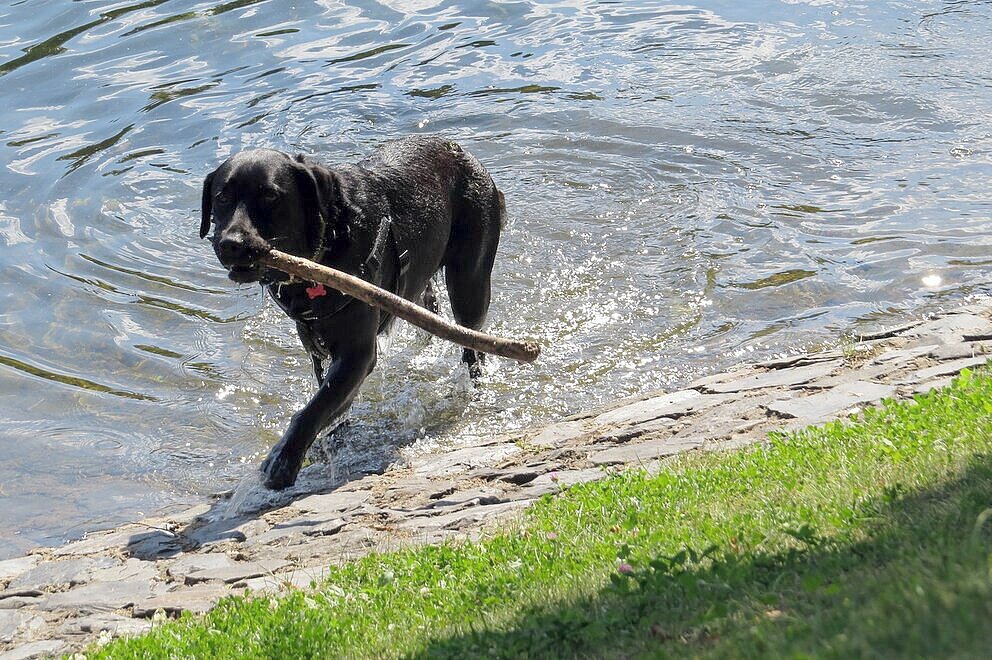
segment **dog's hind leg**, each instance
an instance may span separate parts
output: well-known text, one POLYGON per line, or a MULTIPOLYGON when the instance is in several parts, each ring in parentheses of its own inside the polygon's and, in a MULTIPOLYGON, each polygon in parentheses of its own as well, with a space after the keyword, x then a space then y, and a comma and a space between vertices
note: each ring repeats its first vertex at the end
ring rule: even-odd
MULTIPOLYGON (((502 196, 490 182, 490 194, 484 203, 467 203, 453 223, 451 236, 445 258, 445 278, 454 317, 458 324, 477 330, 481 328, 487 316, 491 294, 491 273, 498 245, 500 230, 504 213, 502 196)), ((480 374, 484 354, 465 348, 461 359, 466 363, 473 378, 480 374)))

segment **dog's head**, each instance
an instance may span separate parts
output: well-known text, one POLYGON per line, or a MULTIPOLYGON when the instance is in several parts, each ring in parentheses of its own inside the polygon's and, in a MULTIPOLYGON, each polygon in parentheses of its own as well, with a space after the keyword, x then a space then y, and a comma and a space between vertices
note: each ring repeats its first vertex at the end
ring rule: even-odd
POLYGON ((258 260, 270 247, 306 258, 314 258, 331 236, 340 215, 337 209, 346 207, 337 175, 301 156, 293 157, 274 150, 252 150, 236 154, 207 176, 203 184, 200 237, 205 239, 213 223, 214 231, 211 239, 216 255, 233 281, 253 282, 262 280, 265 274, 258 260))

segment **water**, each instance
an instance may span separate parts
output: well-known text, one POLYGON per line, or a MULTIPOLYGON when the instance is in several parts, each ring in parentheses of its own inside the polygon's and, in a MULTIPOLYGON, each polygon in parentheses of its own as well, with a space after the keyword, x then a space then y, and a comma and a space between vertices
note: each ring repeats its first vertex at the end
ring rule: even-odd
POLYGON ((442 0, 343 2, 132 0, 128 2, 5 2, 0 16, 0 557, 226 490, 250 491, 256 465, 312 389, 310 368, 289 323, 255 288, 231 284, 197 233, 201 178, 235 150, 263 146, 315 155, 326 162, 356 160, 386 138, 433 131, 455 138, 485 163, 506 195, 510 218, 498 255, 490 330, 543 342, 544 357, 532 367, 493 360, 479 389, 470 388, 455 348, 404 327, 387 339, 383 358, 339 435, 330 466, 321 461, 303 477, 308 488, 504 429, 523 427, 635 392, 681 385, 694 376, 747 359, 795 351, 990 291, 992 166, 992 2, 773 1, 696 3, 442 0))

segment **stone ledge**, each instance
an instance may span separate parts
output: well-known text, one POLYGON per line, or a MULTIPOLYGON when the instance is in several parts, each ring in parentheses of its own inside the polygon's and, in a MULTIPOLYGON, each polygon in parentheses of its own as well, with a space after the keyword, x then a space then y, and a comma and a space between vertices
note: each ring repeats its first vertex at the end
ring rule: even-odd
POLYGON ((509 519, 538 498, 633 465, 655 470, 666 457, 692 450, 730 449, 765 440, 769 431, 795 429, 848 415, 885 398, 907 397, 945 384, 962 369, 981 365, 992 350, 992 306, 971 306, 937 317, 863 335, 850 350, 791 356, 700 378, 681 391, 646 393, 536 429, 514 433, 415 460, 351 482, 329 492, 303 493, 269 510, 226 517, 224 498, 171 515, 150 519, 92 535, 59 548, 41 548, 24 557, 0 561, 0 659, 73 652, 104 636, 136 634, 148 629, 153 613, 207 612, 225 595, 305 588, 334 566, 375 551, 460 538, 477 538, 485 527, 509 519))

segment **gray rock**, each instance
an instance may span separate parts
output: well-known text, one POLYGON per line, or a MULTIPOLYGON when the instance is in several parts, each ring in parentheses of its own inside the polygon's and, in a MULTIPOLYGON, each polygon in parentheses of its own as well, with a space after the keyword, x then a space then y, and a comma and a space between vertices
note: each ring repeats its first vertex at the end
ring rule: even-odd
POLYGON ((311 587, 312 583, 324 580, 330 571, 330 566, 315 566, 317 567, 302 568, 269 576, 264 576, 250 579, 245 581, 245 587, 252 592, 259 593, 272 593, 288 589, 306 589, 311 587))
POLYGON ((152 580, 158 577, 159 572, 155 563, 134 558, 129 558, 123 564, 109 568, 93 570, 91 578, 93 582, 102 582, 152 580))
POLYGON ((594 442, 610 442, 617 443, 626 442, 638 437, 661 432, 669 429, 680 423, 677 418, 661 417, 656 419, 639 422, 631 425, 615 425, 603 427, 597 427, 592 438, 594 442))
POLYGON ((639 443, 622 445, 594 453, 589 457, 589 461, 598 466, 605 466, 619 464, 635 464, 642 465, 654 459, 675 454, 700 447, 703 441, 697 439, 684 439, 664 438, 639 443))
POLYGON ((928 380, 942 376, 954 375, 966 368, 972 368, 986 364, 987 358, 983 356, 982 357, 964 358, 947 362, 931 367, 915 371, 907 378, 901 381, 902 384, 913 384, 919 382, 928 380))
POLYGON ((440 479, 436 480, 416 475, 401 475, 395 481, 387 485, 385 496, 385 500, 415 500, 434 499, 455 491, 458 486, 458 481, 449 479, 440 479))
POLYGON ((521 489, 519 493, 521 497, 533 499, 545 494, 556 492, 573 485, 601 479, 608 475, 601 467, 576 470, 563 470, 541 475, 521 489))
POLYGON ((266 545, 289 539, 289 544, 305 542, 308 537, 333 535, 340 531, 347 523, 346 518, 330 518, 326 515, 319 515, 292 519, 273 525, 271 529, 258 536, 250 538, 247 542, 249 546, 266 545))
POLYGON ((767 369, 780 369, 801 366, 806 366, 812 364, 831 360, 843 357, 843 354, 839 351, 826 351, 821 353, 809 354, 804 353, 765 361, 757 363, 757 366, 767 369))
POLYGON ((371 496, 370 491, 335 491, 330 493, 307 496, 292 503, 287 507, 309 513, 340 513, 360 507, 368 501, 371 496))
POLYGON ((545 427, 527 440, 530 445, 545 448, 554 448, 559 447, 581 438, 585 433, 585 422, 581 420, 572 420, 555 423, 545 427))
POLYGON ((0 643, 9 643, 13 641, 19 632, 30 630, 36 630, 44 625, 44 619, 39 615, 30 612, 15 610, 0 610, 0 643))
POLYGON ((38 561, 37 556, 24 556, 11 559, 0 561, 0 580, 11 578, 19 575, 34 567, 38 561))
POLYGON ((884 380, 892 378, 894 374, 906 368, 909 363, 892 360, 881 363, 866 363, 853 370, 840 370, 834 374, 821 379, 817 379, 803 385, 799 388, 793 389, 831 389, 838 386, 848 384, 857 380, 867 381, 872 380, 884 380))
POLYGON ((151 528, 170 528, 187 524, 208 514, 214 507, 209 504, 203 503, 184 508, 173 512, 159 515, 141 520, 139 524, 151 528))
POLYGON ((208 584, 200 584, 190 587, 182 587, 136 603, 133 609, 133 616, 137 618, 149 618, 158 610, 162 610, 168 614, 177 614, 185 611, 197 614, 205 613, 214 607, 219 600, 232 594, 231 588, 223 584, 212 583, 208 584))
POLYGON ((448 511, 460 509, 470 506, 498 504, 503 501, 501 490, 491 487, 482 487, 456 492, 439 499, 434 500, 420 508, 448 511))
POLYGON ((113 637, 126 636, 135 636, 146 632, 151 629, 152 625, 150 621, 113 614, 104 614, 102 615, 88 615, 81 618, 68 620, 61 628, 66 632, 99 633, 105 631, 109 632, 113 637))
MULTIPOLYGON (((518 485, 525 485, 545 471, 554 469, 549 462, 542 462, 536 465, 520 465, 507 468, 482 468, 468 471, 462 476, 466 479, 478 479, 486 481, 518 485)), ((431 495, 430 499, 440 499, 455 492, 458 487, 454 487, 446 492, 431 495)))
POLYGON ((629 425, 641 423, 660 418, 686 414, 689 411, 699 406, 702 401, 719 397, 706 397, 696 389, 682 390, 648 398, 637 402, 614 409, 599 415, 593 419, 592 423, 599 426, 610 425, 629 425))
POLYGON ((872 403, 893 395, 896 389, 892 386, 864 381, 856 381, 835 387, 829 390, 807 396, 781 400, 766 404, 769 410, 785 417, 801 419, 804 423, 813 423, 826 419, 860 404, 872 403))
POLYGON ((904 336, 921 338, 934 337, 937 341, 933 343, 955 343, 963 341, 966 337, 971 338, 992 336, 992 323, 986 317, 976 314, 953 314, 925 322, 904 333, 904 336))
POLYGON ((87 614, 107 612, 130 606, 137 602, 151 598, 158 586, 148 581, 128 581, 126 582, 107 582, 86 584, 64 592, 52 594, 36 606, 42 610, 75 610, 87 614))
POLYGON ((232 540, 237 541, 245 541, 247 538, 261 534, 268 530, 269 526, 267 522, 259 518, 249 515, 221 519, 198 526, 189 528, 183 532, 182 538, 198 547, 204 547, 219 542, 232 540))
POLYGON ((872 341, 881 339, 885 339, 905 334, 910 330, 921 325, 924 321, 913 321, 907 323, 874 331, 858 334, 859 341, 872 341))
POLYGON ((468 467, 476 467, 491 466, 521 451, 515 444, 502 444, 465 447, 453 450, 437 456, 415 462, 413 471, 417 474, 434 478, 446 476, 463 470, 468 467))
POLYGON ((170 563, 167 569, 167 573, 173 580, 184 581, 186 576, 194 572, 222 568, 234 565, 235 561, 225 554, 221 553, 190 553, 182 556, 170 563))
POLYGON ((797 385, 826 376, 842 365, 842 360, 834 360, 800 367, 755 373, 733 381, 712 383, 702 387, 703 392, 718 393, 735 393, 771 387, 785 387, 797 385))
MULTIPOLYGON (((24 589, 7 589, 3 591, 0 591, 0 603, 4 603, 12 598, 29 598, 37 596, 42 596, 45 592, 39 589, 31 588, 26 588, 24 589)), ((4 607, 4 609, 13 609, 10 607, 4 607)))
POLYGON ((929 344, 910 348, 895 348, 882 352, 871 360, 868 364, 883 364, 900 365, 931 353, 941 345, 936 344, 929 344))
POLYGON ((966 358, 972 358, 989 353, 992 348, 992 343, 988 342, 963 342, 939 346, 928 352, 928 356, 939 361, 948 361, 966 358))
POLYGON ((102 554, 114 551, 145 559, 153 559, 178 553, 180 549, 175 535, 165 530, 153 529, 137 525, 128 525, 120 529, 88 535, 83 539, 54 550, 53 555, 57 557, 102 554))
POLYGON ((507 519, 530 504, 530 500, 517 500, 492 505, 472 507, 436 516, 416 516, 402 520, 396 525, 398 528, 425 532, 441 530, 459 530, 482 523, 492 523, 507 519))
POLYGON ((74 585, 84 583, 90 580, 94 570, 119 565, 119 561, 109 557, 86 557, 82 558, 44 562, 17 576, 8 584, 7 591, 31 592, 36 590, 43 591, 66 585, 74 585))
POLYGON ((916 385, 913 389, 913 394, 925 394, 938 389, 942 389, 950 385, 954 379, 952 375, 923 382, 916 385))
POLYGON ((26 606, 33 605, 41 601, 41 597, 40 599, 41 592, 37 592, 39 596, 20 596, 0 597, 0 609, 18 609, 26 606))
POLYGON ((59 640, 42 640, 28 643, 14 648, 0 655, 0 660, 30 660, 30 659, 56 655, 66 649, 69 643, 59 640))
POLYGON ((717 383, 724 383, 736 380, 752 372, 753 368, 747 365, 740 364, 727 371, 718 373, 711 374, 695 379, 688 385, 688 389, 705 390, 709 385, 717 383))
POLYGON ((257 562, 235 562, 228 566, 200 570, 189 573, 185 579, 187 584, 209 581, 216 581, 228 583, 235 583, 239 581, 271 573, 290 563, 282 560, 264 560, 257 562))

